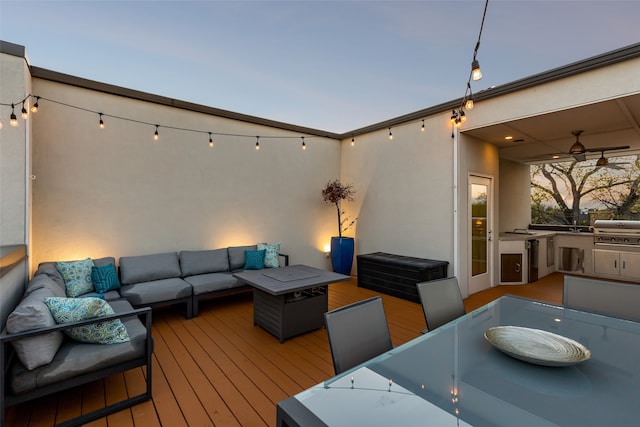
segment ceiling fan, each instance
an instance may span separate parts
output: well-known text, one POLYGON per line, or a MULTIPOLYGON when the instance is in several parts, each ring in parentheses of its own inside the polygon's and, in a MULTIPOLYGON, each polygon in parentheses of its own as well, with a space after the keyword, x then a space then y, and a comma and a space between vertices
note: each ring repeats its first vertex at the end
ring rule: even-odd
POLYGON ((611 151, 629 149, 629 146, 602 147, 596 148, 591 148, 587 149, 579 140, 579 136, 582 134, 583 130, 576 130, 571 133, 576 137, 576 140, 569 150, 569 154, 573 156, 576 161, 579 162, 586 160, 586 153, 591 152, 601 152, 601 156, 597 163, 597 166, 608 166, 609 164, 608 159, 604 157, 604 151, 611 151))

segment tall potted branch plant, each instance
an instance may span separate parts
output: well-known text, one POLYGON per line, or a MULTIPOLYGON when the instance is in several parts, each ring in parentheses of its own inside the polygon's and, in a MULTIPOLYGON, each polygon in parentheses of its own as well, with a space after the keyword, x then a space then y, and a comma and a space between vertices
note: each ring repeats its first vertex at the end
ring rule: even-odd
POLYGON ((351 220, 345 214, 341 205, 343 201, 354 201, 355 190, 351 184, 345 185, 338 180, 328 181, 322 192, 323 200, 328 204, 336 206, 338 230, 338 236, 331 237, 331 259, 333 271, 341 274, 350 275, 353 260, 354 250, 354 239, 351 237, 343 237, 343 233, 353 226, 358 218, 351 220))

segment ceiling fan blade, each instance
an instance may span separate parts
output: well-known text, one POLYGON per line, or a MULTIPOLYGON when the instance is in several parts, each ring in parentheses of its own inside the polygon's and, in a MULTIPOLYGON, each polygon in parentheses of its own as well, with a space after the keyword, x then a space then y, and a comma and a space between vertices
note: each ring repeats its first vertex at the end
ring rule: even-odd
POLYGON ((584 151, 588 152, 605 152, 610 151, 625 150, 630 148, 630 146, 615 146, 613 147, 605 147, 593 148, 589 148, 584 151))

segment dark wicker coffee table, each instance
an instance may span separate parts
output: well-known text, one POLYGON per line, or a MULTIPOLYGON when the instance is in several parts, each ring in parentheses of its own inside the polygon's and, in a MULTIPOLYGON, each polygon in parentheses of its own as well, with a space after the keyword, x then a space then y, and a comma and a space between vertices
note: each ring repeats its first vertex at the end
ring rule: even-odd
POLYGON ((303 265, 294 265, 284 267, 259 270, 250 270, 233 274, 237 278, 254 287, 254 325, 258 325, 280 339, 281 343, 288 338, 317 329, 323 326, 323 315, 328 309, 328 300, 327 285, 332 283, 349 280, 350 276, 340 274, 303 265))

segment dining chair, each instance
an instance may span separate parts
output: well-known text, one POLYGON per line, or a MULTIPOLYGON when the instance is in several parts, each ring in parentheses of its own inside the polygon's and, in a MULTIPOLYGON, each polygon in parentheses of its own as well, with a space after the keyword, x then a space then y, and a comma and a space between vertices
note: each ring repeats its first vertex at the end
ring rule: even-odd
POLYGON ((465 310, 457 279, 455 276, 449 278, 441 279, 418 283, 416 285, 421 302, 427 326, 428 329, 422 331, 423 334, 440 326, 465 314, 465 310))
POLYGON ((586 278, 577 276, 565 275, 563 286, 563 306, 569 308, 640 322, 640 286, 636 284, 586 278))
POLYGON ((381 297, 377 296, 335 309, 324 314, 324 319, 336 375, 362 363, 393 348, 392 342, 381 297))

